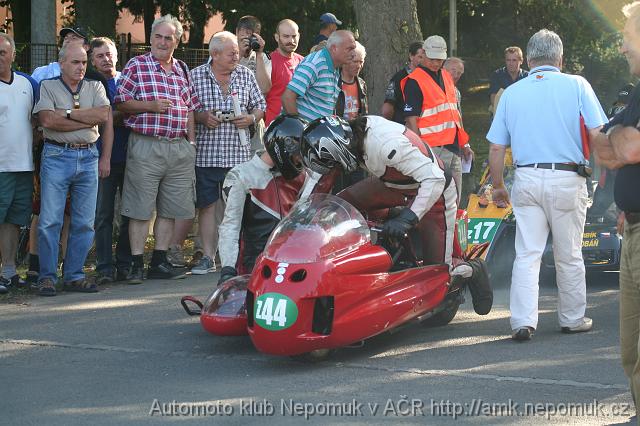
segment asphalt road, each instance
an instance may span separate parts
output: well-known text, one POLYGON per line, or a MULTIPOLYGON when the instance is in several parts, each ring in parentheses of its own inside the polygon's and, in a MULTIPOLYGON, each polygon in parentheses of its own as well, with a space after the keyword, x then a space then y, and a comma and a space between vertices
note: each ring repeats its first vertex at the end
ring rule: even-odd
POLYGON ((191 294, 205 299, 217 277, 217 273, 178 281, 147 281, 141 286, 112 285, 93 295, 62 293, 53 298, 28 298, 21 303, 0 303, 0 424, 94 425, 111 424, 161 424, 178 421, 190 424, 300 424, 306 422, 340 424, 374 424, 383 423, 436 424, 460 422, 478 424, 626 424, 635 412, 619 360, 618 291, 616 279, 593 278, 589 284, 588 313, 594 320, 594 331, 576 335, 562 335, 557 324, 555 290, 549 287, 541 289, 539 329, 530 343, 515 343, 509 337, 507 289, 496 289, 493 313, 483 318, 474 314, 468 300, 452 323, 439 329, 416 325, 368 340, 364 347, 340 350, 327 362, 312 365, 257 353, 248 338, 223 338, 207 335, 196 318, 186 316, 179 304, 180 295, 191 294))

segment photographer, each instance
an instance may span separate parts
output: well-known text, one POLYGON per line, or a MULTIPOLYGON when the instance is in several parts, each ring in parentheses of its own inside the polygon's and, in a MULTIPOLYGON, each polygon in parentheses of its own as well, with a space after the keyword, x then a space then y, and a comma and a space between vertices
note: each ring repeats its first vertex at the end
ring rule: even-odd
MULTIPOLYGON (((271 87, 271 75, 272 69, 270 57, 264 52, 265 43, 264 39, 260 36, 261 30, 261 21, 255 16, 248 15, 240 18, 236 27, 236 34, 240 55, 239 64, 245 66, 251 70, 257 81, 258 86, 263 94, 268 93, 271 87)), ((251 152, 254 153, 259 150, 263 150, 262 137, 264 133, 264 120, 258 120, 255 126, 255 130, 251 142, 251 152)))

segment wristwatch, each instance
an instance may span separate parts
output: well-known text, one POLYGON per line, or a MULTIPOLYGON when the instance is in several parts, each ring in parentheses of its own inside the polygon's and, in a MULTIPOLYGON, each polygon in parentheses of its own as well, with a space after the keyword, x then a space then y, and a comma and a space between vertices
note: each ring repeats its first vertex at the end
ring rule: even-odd
POLYGON ((71 119, 71 111, 72 111, 71 109, 67 109, 66 112, 66 117, 67 119, 71 119))

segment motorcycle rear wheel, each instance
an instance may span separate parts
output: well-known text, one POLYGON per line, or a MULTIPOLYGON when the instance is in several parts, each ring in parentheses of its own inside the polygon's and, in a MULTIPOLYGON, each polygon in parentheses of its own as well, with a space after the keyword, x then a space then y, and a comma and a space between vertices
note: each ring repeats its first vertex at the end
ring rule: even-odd
POLYGON ((423 324, 430 327, 437 327, 446 325, 450 323, 454 318, 458 311, 460 305, 460 301, 454 301, 451 305, 442 311, 424 320, 423 324))

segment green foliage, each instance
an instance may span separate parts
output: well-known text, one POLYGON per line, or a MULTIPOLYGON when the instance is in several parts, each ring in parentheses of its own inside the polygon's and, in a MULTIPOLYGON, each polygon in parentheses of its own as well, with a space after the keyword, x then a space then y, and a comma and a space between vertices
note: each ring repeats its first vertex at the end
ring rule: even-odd
MULTIPOLYGON (((470 60, 476 69, 468 69, 467 82, 473 74, 474 79, 487 79, 492 70, 504 65, 503 48, 514 45, 521 47, 524 53, 529 37, 541 28, 547 28, 558 33, 564 44, 564 71, 585 76, 595 88, 601 99, 610 99, 620 86, 630 79, 624 59, 619 53, 620 37, 618 31, 595 10, 592 3, 581 0, 457 0, 458 19, 458 55, 470 60)), ((418 3, 418 13, 424 36, 440 34, 448 38, 448 14, 449 0, 425 0, 418 3)))
POLYGON ((312 45, 312 41, 318 32, 320 24, 319 18, 322 13, 331 12, 344 24, 340 27, 356 30, 356 22, 351 0, 302 0, 295 2, 287 0, 257 1, 249 0, 220 0, 216 2, 218 10, 222 12, 228 30, 234 32, 236 24, 240 17, 247 15, 257 16, 262 22, 262 29, 261 34, 266 42, 266 50, 270 51, 276 49, 276 44, 272 35, 275 31, 277 23, 281 20, 287 18, 294 20, 300 26, 301 41, 297 52, 306 53, 312 45))

